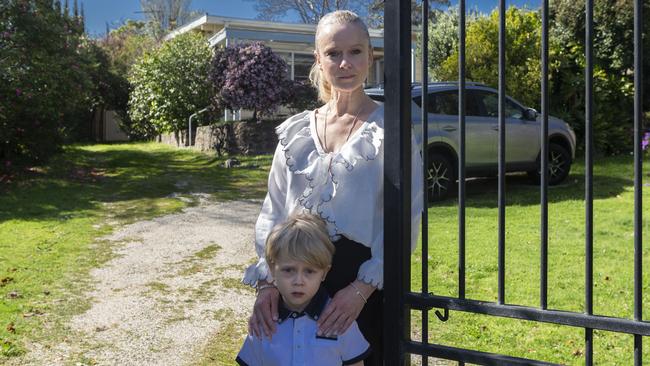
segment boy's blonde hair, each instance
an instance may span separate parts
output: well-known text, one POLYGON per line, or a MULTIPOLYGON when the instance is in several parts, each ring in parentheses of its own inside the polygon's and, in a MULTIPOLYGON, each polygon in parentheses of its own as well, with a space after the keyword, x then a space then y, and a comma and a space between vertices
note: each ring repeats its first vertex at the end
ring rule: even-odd
POLYGON ((283 223, 275 226, 267 238, 266 243, 265 258, 271 267, 281 258, 287 258, 307 263, 319 269, 324 269, 330 266, 335 249, 329 238, 326 226, 322 219, 312 214, 305 213, 293 214, 283 223))
MULTIPOLYGON (((315 51, 318 52, 319 46, 319 38, 325 26, 331 24, 338 24, 343 25, 350 24, 354 24, 360 27, 367 37, 368 41, 368 51, 372 50, 368 28, 361 18, 354 12, 346 10, 340 10, 331 12, 322 17, 317 25, 315 37, 315 51)), ((330 101, 332 97, 331 88, 331 84, 323 76, 322 72, 316 60, 310 71, 309 78, 313 86, 317 88, 319 98, 322 102, 326 103, 330 101)))

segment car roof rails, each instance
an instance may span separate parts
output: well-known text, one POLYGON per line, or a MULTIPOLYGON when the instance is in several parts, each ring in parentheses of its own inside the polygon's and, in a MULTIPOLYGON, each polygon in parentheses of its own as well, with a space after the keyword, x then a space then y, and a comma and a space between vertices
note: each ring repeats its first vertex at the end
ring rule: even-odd
MULTIPOLYGON (((444 85, 456 85, 460 82, 456 81, 439 81, 437 82, 429 82, 428 85, 429 87, 433 86, 444 85)), ((466 81, 465 84, 471 86, 482 86, 487 87, 487 85, 483 83, 479 82, 470 81, 466 81)))

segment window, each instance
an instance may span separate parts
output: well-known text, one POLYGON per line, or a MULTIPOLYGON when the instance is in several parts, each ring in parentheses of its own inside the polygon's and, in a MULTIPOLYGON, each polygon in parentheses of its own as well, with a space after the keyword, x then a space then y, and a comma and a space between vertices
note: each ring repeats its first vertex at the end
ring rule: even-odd
MULTIPOLYGON (((497 118, 499 110, 498 106, 499 102, 497 93, 479 90, 473 90, 469 92, 468 97, 471 101, 468 100, 468 104, 472 104, 476 105, 474 109, 477 113, 475 115, 480 116, 497 118)), ((505 107, 505 112, 506 118, 514 118, 521 119, 524 113, 523 109, 510 100, 506 98, 505 107)))
POLYGON ((468 99, 471 99, 475 106, 475 116, 488 117, 498 117, 498 94, 496 93, 485 91, 473 90, 468 93, 468 99))
MULTIPOLYGON (((458 102, 457 91, 444 91, 442 92, 433 92, 429 94, 427 112, 437 114, 445 114, 456 115, 457 113, 458 102)), ((413 98, 413 100, 420 108, 422 102, 421 98, 422 97, 418 96, 413 98)))
POLYGON ((505 106, 506 110, 506 117, 509 118, 515 118, 519 119, 523 118, 524 112, 520 107, 513 102, 509 100, 506 100, 505 106))
POLYGON ((294 80, 301 81, 309 80, 309 74, 312 66, 314 62, 314 57, 310 54, 302 54, 294 53, 294 80))

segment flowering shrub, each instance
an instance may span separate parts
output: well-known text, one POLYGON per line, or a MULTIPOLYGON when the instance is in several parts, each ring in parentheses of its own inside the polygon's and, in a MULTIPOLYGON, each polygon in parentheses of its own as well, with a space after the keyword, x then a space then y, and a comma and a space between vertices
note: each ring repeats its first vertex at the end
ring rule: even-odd
POLYGON ((8 170, 17 163, 33 164, 44 161, 67 140, 77 140, 86 133, 93 106, 104 101, 104 93, 110 92, 109 79, 105 74, 107 64, 102 54, 84 34, 80 19, 61 13, 59 2, 18 0, 2 0, 0 6, 0 170, 8 170))
POLYGON ((257 114, 272 114, 287 98, 287 92, 291 82, 289 78, 287 64, 281 57, 272 52, 270 48, 260 43, 253 43, 230 46, 217 50, 213 58, 209 78, 215 90, 214 103, 221 108, 234 110, 241 109, 253 110, 253 119, 257 120, 257 114))
POLYGON ((642 151, 648 151, 650 148, 649 149, 650 143, 650 132, 646 132, 643 136, 641 146, 642 151))

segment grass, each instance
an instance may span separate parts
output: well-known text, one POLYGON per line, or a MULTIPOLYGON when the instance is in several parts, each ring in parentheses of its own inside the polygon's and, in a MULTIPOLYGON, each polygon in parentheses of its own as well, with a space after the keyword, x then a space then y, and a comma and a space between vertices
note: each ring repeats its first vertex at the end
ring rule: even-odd
MULTIPOLYGON (((594 314, 627 318, 633 318, 633 245, 634 235, 633 212, 633 165, 630 155, 610 158, 596 158, 594 170, 594 292, 594 314)), ((565 364, 584 364, 584 330, 576 328, 456 312, 452 312, 448 322, 442 323, 430 312, 429 333, 431 342, 441 344, 565 364)), ((584 311, 585 249, 584 167, 578 160, 567 183, 549 189, 549 229, 548 308, 579 312, 584 311)), ((507 180, 506 239, 505 263, 506 268, 505 299, 508 304, 539 306, 540 224, 539 188, 526 182, 526 176, 509 176, 507 180)), ((467 182, 466 225, 466 298, 488 301, 497 301, 498 229, 497 181, 492 178, 467 182)), ((430 291, 438 295, 457 296, 458 280, 458 213, 457 202, 449 200, 429 207, 429 242, 428 263, 430 291)), ((627 365, 633 363, 633 336, 603 331, 594 331, 594 364, 627 365)), ((412 262, 412 291, 421 292, 421 250, 417 249, 412 262)), ((643 222, 644 264, 650 263, 650 219, 646 208, 643 222)), ((646 315, 650 310, 650 273, 646 270, 643 276, 643 310, 646 315)), ((650 207, 650 165, 645 161, 643 182, 646 193, 643 198, 643 207, 650 207)), ((647 336, 644 340, 644 359, 650 359, 650 343, 647 336)), ((420 312, 413 311, 413 330, 419 327, 420 312)))
MULTIPOLYGON (((271 156, 239 157, 242 166, 231 170, 223 168, 224 159, 186 150, 181 150, 154 143, 79 145, 69 146, 46 165, 32 168, 14 177, 12 182, 0 184, 0 363, 25 352, 25 341, 53 342, 74 330, 66 329, 65 324, 70 317, 87 309, 89 301, 81 295, 92 285, 89 281, 89 271, 111 258, 113 244, 98 239, 108 234, 117 226, 178 211, 197 202, 192 193, 201 192, 220 200, 231 199, 262 198, 266 189, 266 178, 271 160, 271 156)), ((219 248, 215 243, 196 255, 200 258, 215 256, 219 248)), ((162 290, 155 283, 151 290, 162 290)))
MULTIPOLYGON (((627 156, 596 158, 594 174, 594 310, 596 314, 631 318, 632 314, 633 173, 632 159, 627 156)), ((447 322, 441 323, 431 311, 429 315, 429 340, 434 343, 572 365, 584 364, 584 331, 579 328, 453 312, 447 322)), ((549 189, 549 308, 582 312, 584 305, 584 165, 578 159, 567 182, 549 189)), ((526 176, 512 175, 507 177, 506 241, 506 303, 539 307, 539 240, 540 234, 539 187, 530 184, 526 176)), ((466 282, 468 298, 490 301, 497 300, 497 209, 497 181, 493 179, 478 179, 467 182, 466 282)), ((440 295, 457 296, 457 271, 458 209, 456 200, 448 200, 429 207, 429 248, 428 258, 430 291, 440 295)), ((594 335, 594 364, 631 365, 633 340, 631 336, 595 330, 594 335)), ((199 364, 230 365, 241 345, 241 336, 236 343, 230 338, 210 343, 199 364)), ((421 249, 417 248, 412 258, 412 290, 418 292, 421 287, 421 249)), ((644 272, 644 314, 650 312, 650 273, 644 272)), ((412 311, 412 328, 415 340, 419 338, 420 311, 412 311)), ((247 325, 243 322, 224 325, 228 330, 243 336, 247 325)), ((643 225, 644 242, 648 244, 649 220, 646 213, 643 225)), ((644 339, 644 359, 650 359, 650 341, 644 339)), ((650 164, 646 163, 644 181, 647 188, 650 184, 650 164)), ((650 260, 650 247, 646 244, 644 251, 644 264, 650 260)), ((643 207, 650 207, 650 194, 643 197, 643 207)))
POLYGON ((211 337, 212 341, 207 345, 200 356, 192 365, 197 366, 219 365, 218 366, 232 365, 238 352, 247 330, 247 320, 235 317, 232 311, 223 310, 215 313, 215 318, 221 322, 220 326, 217 332, 211 337))
MULTIPOLYGON (((216 199, 263 198, 271 156, 255 158, 240 157, 242 168, 222 169, 223 159, 152 143, 141 144, 91 145, 70 146, 46 166, 34 168, 0 187, 0 363, 25 352, 25 341, 54 342, 73 330, 65 329, 66 320, 89 307, 82 291, 90 287, 88 272, 111 258, 113 244, 98 239, 120 225, 177 211, 196 202, 192 192, 207 193, 216 199)), ((630 156, 596 159, 594 189, 594 310, 597 314, 630 318, 632 314, 633 202, 632 165, 630 156)), ((584 355, 583 330, 577 328, 452 312, 449 321, 442 323, 430 312, 429 339, 436 343, 568 364, 582 364, 584 355)), ((549 190, 549 308, 582 312, 584 304, 584 169, 578 160, 567 183, 549 190)), ((522 176, 509 176, 507 180, 506 237, 506 303, 539 306, 539 190, 522 176)), ((467 185, 467 298, 495 301, 497 296, 497 212, 496 179, 470 180, 467 185)), ((457 289, 457 203, 452 199, 429 207, 429 248, 428 259, 430 291, 438 294, 455 296, 457 289)), ((198 364, 231 364, 246 330, 246 319, 229 319, 228 314, 215 314, 225 322, 204 351, 198 364)), ((595 331, 595 364, 631 365, 632 336, 595 331)), ((420 291, 420 251, 416 250, 412 262, 412 290, 420 291)), ((650 312, 650 273, 644 272, 644 314, 650 312)), ((219 251, 219 244, 213 243, 195 255, 197 259, 211 258, 219 251)), ((647 244, 650 226, 647 214, 643 223, 645 264, 650 258, 650 248, 647 244)), ((643 206, 650 207, 650 188, 646 189, 643 206)), ((650 343, 644 339, 645 359, 650 359, 650 343)), ((151 291, 165 291, 159 283, 150 283, 151 291)), ((648 187, 650 166, 646 162, 644 182, 648 187)), ((412 329, 417 330, 419 312, 414 312, 412 329)), ((240 284, 226 281, 221 286, 239 288, 240 284)), ((189 266, 187 274, 198 269, 189 266)))

